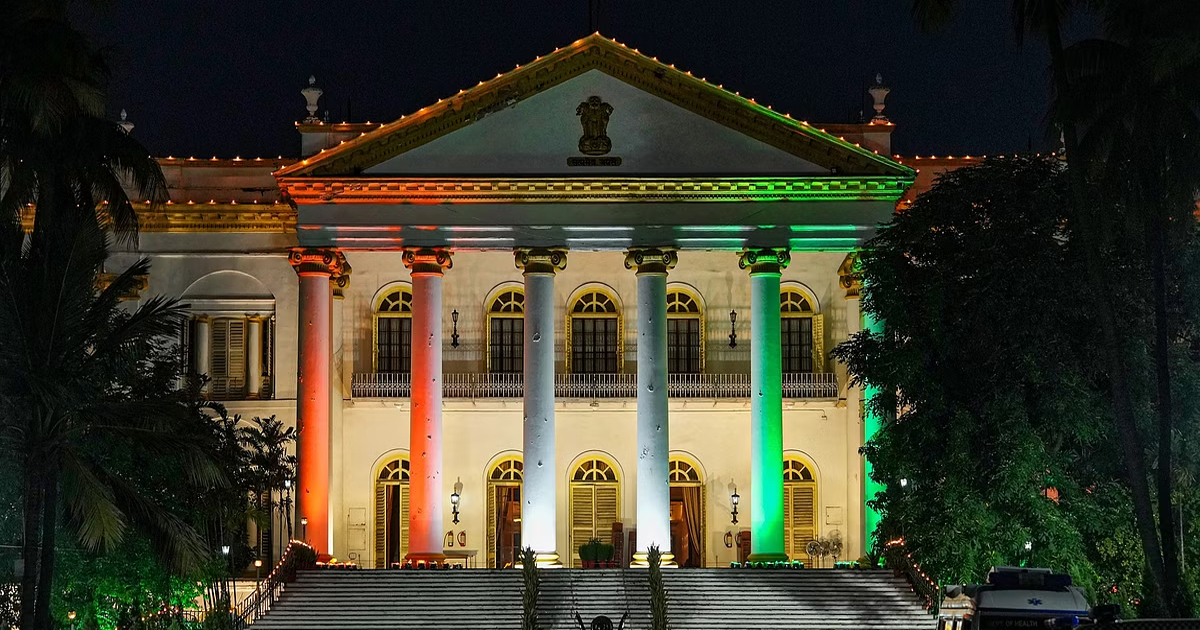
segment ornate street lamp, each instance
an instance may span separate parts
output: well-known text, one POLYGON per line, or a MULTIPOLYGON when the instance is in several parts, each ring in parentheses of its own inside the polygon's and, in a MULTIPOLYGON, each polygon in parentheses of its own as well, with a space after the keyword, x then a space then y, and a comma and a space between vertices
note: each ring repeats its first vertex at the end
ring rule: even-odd
POLYGON ((736 310, 731 310, 730 313, 731 328, 731 332, 729 335, 730 342, 729 344, 730 348, 736 348, 736 321, 737 315, 736 310))
POLYGON ((459 510, 460 494, 457 492, 452 492, 450 499, 452 506, 453 524, 459 524, 459 510))
POLYGON ((452 339, 451 347, 456 349, 459 345, 459 335, 457 331, 457 324, 459 317, 459 313, 455 308, 451 314, 453 324, 452 339))
POLYGON ((732 518, 732 524, 738 524, 737 514, 738 516, 738 507, 740 499, 740 496, 737 492, 735 487, 733 492, 730 497, 731 500, 732 510, 731 514, 732 518))

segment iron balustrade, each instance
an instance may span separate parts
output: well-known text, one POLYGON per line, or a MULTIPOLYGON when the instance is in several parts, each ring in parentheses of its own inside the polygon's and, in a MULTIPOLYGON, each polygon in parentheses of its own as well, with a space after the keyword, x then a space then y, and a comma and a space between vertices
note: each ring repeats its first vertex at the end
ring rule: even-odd
MULTIPOLYGON (((443 397, 448 399, 519 398, 523 396, 523 375, 518 373, 455 373, 442 375, 443 397)), ((674 398, 748 398, 751 394, 750 376, 746 374, 668 374, 667 395, 674 398)), ((593 399, 636 397, 636 374, 557 374, 555 378, 555 397, 562 398, 593 399)), ((411 375, 395 373, 357 373, 352 378, 352 395, 357 398, 407 398, 411 396, 411 375)), ((791 399, 838 398, 839 390, 836 375, 832 373, 784 373, 781 379, 783 397, 791 399)))

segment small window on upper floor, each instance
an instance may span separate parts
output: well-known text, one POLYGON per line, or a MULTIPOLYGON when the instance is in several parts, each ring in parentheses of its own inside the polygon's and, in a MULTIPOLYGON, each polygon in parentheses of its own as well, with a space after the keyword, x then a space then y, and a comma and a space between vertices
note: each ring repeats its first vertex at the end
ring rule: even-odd
POLYGON ((568 319, 569 327, 568 365, 571 373, 580 374, 610 374, 620 372, 620 356, 622 351, 621 322, 619 311, 615 298, 600 290, 592 290, 579 295, 571 305, 568 319))
POLYGON ((684 290, 674 289, 667 292, 667 329, 668 373, 697 374, 703 371, 703 358, 704 322, 699 302, 694 296, 684 290))
POLYGON ((397 373, 406 374, 411 372, 412 293, 406 286, 386 293, 377 303, 374 316, 374 355, 375 369, 377 373, 397 373))
POLYGON ((217 316, 200 315, 192 319, 187 327, 183 346, 188 352, 187 362, 194 373, 206 375, 209 380, 204 391, 212 400, 240 400, 272 397, 272 384, 274 327, 274 317, 251 315, 217 316))
POLYGON ((492 373, 523 373, 524 327, 524 294, 520 288, 502 290, 489 304, 487 313, 488 327, 488 371, 492 373))
POLYGON ((782 290, 780 296, 781 326, 781 349, 782 369, 783 373, 810 373, 823 371, 823 321, 821 315, 816 312, 811 298, 797 289, 785 286, 782 290))

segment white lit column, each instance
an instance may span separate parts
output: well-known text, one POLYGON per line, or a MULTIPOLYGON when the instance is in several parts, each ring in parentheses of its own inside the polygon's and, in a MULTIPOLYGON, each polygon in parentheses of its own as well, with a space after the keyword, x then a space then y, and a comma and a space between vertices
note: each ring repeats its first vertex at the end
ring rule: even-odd
POLYGON ((248 367, 247 376, 247 397, 253 399, 258 399, 261 395, 262 376, 263 334, 264 318, 258 314, 247 317, 248 328, 247 343, 247 363, 248 367))
POLYGON ((788 249, 748 249, 740 254, 739 267, 749 269, 751 284, 751 512, 751 561, 787 561, 784 542, 784 504, 782 436, 782 374, 779 294, 781 271, 791 261, 788 249))
POLYGON ((632 249, 625 255, 625 268, 636 270, 637 284, 637 455, 637 546, 632 564, 646 567, 648 551, 656 545, 662 554, 662 564, 673 565, 670 531, 669 445, 666 285, 668 270, 675 266, 677 259, 676 251, 656 249, 632 249))
POLYGON ((330 249, 296 248, 291 251, 290 262, 299 276, 299 309, 297 378, 298 480, 296 503, 296 532, 321 555, 332 551, 328 546, 330 527, 329 513, 330 477, 330 375, 332 296, 330 277, 338 273, 344 259, 338 251, 330 249))
POLYGON ((516 266, 523 270, 525 289, 524 309, 523 462, 521 542, 536 552, 538 566, 557 565, 557 519, 555 412, 555 308, 554 279, 556 271, 566 268, 566 252, 561 250, 521 249, 515 252, 516 266))
MULTIPOLYGON (((195 374, 208 376, 210 371, 211 347, 211 320, 209 316, 202 315, 195 318, 194 333, 195 337, 192 341, 193 356, 192 361, 195 374)), ((209 388, 206 384, 202 391, 207 392, 209 388)))
POLYGON ((404 251, 404 265, 411 270, 413 292, 411 380, 410 451, 410 534, 408 559, 417 562, 443 561, 443 489, 442 468, 443 460, 442 427, 442 288, 443 270, 452 266, 450 252, 442 249, 417 249, 404 251))

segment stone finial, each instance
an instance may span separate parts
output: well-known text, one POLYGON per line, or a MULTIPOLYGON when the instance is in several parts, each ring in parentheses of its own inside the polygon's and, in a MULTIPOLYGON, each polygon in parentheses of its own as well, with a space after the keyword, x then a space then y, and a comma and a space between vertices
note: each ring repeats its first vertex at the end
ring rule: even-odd
POLYGON ((304 121, 306 123, 319 123, 320 121, 316 114, 319 107, 319 100, 324 91, 315 85, 316 81, 315 76, 308 77, 308 86, 300 91, 306 100, 306 107, 308 114, 304 121))
POLYGON ((127 121, 128 115, 125 109, 122 109, 120 113, 120 120, 117 124, 121 127, 126 134, 130 133, 134 127, 133 123, 127 121))
POLYGON ((871 86, 868 90, 872 97, 874 102, 873 107, 876 113, 872 121, 874 123, 887 123, 888 119, 883 112, 885 108, 885 100, 891 89, 883 85, 882 74, 877 74, 875 78, 875 85, 871 86))

